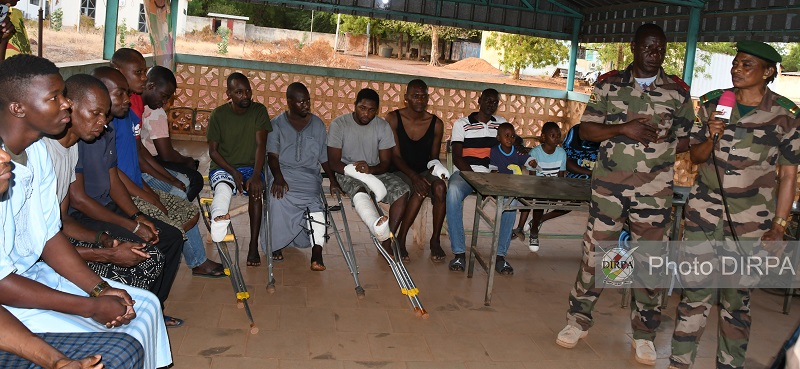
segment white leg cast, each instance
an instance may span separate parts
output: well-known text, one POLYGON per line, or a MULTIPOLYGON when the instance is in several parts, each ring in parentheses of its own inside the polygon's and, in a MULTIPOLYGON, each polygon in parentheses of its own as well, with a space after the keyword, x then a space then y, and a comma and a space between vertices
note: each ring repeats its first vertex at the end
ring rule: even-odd
POLYGON ((311 229, 312 233, 311 241, 312 245, 324 246, 325 241, 326 229, 325 218, 323 212, 314 212, 310 214, 311 220, 307 221, 310 223, 309 228, 311 229))
POLYGON ((217 217, 222 216, 228 213, 233 192, 231 187, 224 183, 219 183, 214 190, 214 196, 210 207, 211 215, 211 237, 214 242, 221 242, 227 234, 228 225, 230 224, 230 219, 225 219, 215 220, 217 217))
POLYGON ((427 168, 432 169, 432 175, 438 178, 449 179, 450 174, 446 167, 437 159, 433 159, 427 163, 427 168))
POLYGON ((380 202, 386 195, 387 191, 385 186, 378 178, 371 174, 369 174, 358 172, 353 164, 348 164, 350 165, 345 166, 344 171, 345 175, 352 177, 359 180, 363 182, 368 186, 370 191, 372 191, 375 196, 376 201, 380 202))
POLYGON ((364 223, 368 226, 375 237, 380 241, 384 241, 389 238, 391 233, 389 227, 388 217, 384 216, 380 217, 371 200, 368 194, 363 192, 358 192, 352 199, 354 207, 364 223))

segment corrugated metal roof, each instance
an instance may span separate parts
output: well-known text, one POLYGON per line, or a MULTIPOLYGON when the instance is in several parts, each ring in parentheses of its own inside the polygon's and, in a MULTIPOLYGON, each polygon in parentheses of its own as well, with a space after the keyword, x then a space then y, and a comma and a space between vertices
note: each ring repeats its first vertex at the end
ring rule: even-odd
POLYGON ((716 1, 694 0, 664 0, 660 1, 598 0, 240 0, 246 2, 279 5, 338 13, 487 30, 491 30, 561 39, 571 39, 574 20, 580 20, 579 42, 628 42, 637 26, 643 23, 656 23, 664 28, 670 41, 685 41, 689 28, 690 13, 693 8, 700 9, 699 41, 716 42, 750 39, 773 42, 800 42, 800 0, 728 0, 716 1))

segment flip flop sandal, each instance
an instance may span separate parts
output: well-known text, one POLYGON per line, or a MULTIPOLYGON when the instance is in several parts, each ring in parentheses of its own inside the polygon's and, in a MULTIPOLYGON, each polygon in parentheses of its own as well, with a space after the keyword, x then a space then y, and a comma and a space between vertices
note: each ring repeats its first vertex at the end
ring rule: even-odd
POLYGON ((465 258, 462 254, 462 256, 457 256, 453 259, 451 260, 449 264, 449 268, 451 271, 455 271, 462 272, 465 270, 465 258))
POLYGON ((176 318, 166 315, 163 316, 165 322, 166 328, 176 328, 180 327, 184 324, 184 320, 176 318), (172 324, 168 323, 172 322, 172 324))
POLYGON ((495 268, 496 272, 502 275, 513 275, 514 271, 510 264, 504 259, 500 260, 499 258, 496 262, 495 268))
POLYGON ((282 253, 282 250, 278 250, 273 252, 272 253, 272 260, 275 262, 280 262, 284 261, 284 257, 282 253))
POLYGON ((194 272, 193 270, 192 275, 193 277, 208 278, 213 279, 225 277, 224 267, 221 265, 208 272, 204 273, 194 272))

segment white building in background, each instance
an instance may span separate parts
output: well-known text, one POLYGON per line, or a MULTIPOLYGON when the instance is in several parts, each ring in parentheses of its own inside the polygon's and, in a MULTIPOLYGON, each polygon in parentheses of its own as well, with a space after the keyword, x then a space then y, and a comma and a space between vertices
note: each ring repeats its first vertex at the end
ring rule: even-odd
MULTIPOLYGON (((73 27, 79 24, 80 16, 84 15, 94 19, 94 27, 103 27, 105 23, 106 11, 106 0, 20 0, 15 7, 23 12, 26 18, 37 19, 40 6, 44 9, 46 18, 54 9, 61 8, 63 12, 62 24, 67 27, 73 27)), ((146 24, 143 0, 119 0, 118 25, 122 24, 123 20, 128 28, 136 29, 142 32, 146 32, 146 24)), ((179 1, 176 30, 179 35, 184 34, 187 15, 188 0, 172 0, 179 1)))

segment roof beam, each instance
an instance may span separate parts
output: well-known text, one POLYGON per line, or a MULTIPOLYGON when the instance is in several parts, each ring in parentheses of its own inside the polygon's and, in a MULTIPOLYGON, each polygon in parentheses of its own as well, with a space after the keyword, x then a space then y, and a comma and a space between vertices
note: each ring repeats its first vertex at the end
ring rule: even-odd
POLYGON ((701 8, 705 6, 706 0, 649 0, 656 3, 661 3, 673 5, 685 6, 697 8, 701 8))
MULTIPOLYGON (((482 30, 493 30, 512 33, 566 40, 572 38, 570 33, 543 30, 478 21, 459 19, 420 13, 414 13, 349 5, 342 5, 335 3, 319 2, 311 0, 235 0, 242 2, 269 5, 286 5, 303 9, 312 9, 336 13, 349 13, 358 14, 370 17, 378 17, 409 21, 434 21, 447 24, 452 24, 457 27, 473 27, 482 30)), ((443 2, 452 0, 437 0, 437 6, 443 2)))

